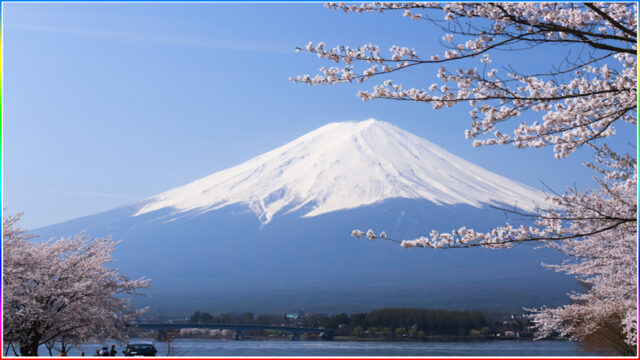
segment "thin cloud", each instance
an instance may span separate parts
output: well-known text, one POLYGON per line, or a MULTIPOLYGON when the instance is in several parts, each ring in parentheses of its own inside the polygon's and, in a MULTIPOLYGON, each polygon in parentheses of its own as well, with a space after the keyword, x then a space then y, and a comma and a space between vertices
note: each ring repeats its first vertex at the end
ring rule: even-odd
POLYGON ((112 198, 132 200, 139 200, 142 198, 127 195, 107 193, 97 192, 79 191, 57 190, 44 190, 41 192, 46 193, 58 194, 73 195, 86 196, 101 197, 112 198))
POLYGON ((268 53, 283 54, 295 54, 295 46, 281 43, 257 42, 251 40, 243 41, 212 39, 182 37, 168 34, 159 34, 128 32, 95 30, 91 29, 74 28, 19 24, 5 24, 4 29, 12 29, 53 33, 70 34, 82 36, 95 37, 110 39, 149 43, 163 45, 185 47, 195 47, 222 50, 268 53))

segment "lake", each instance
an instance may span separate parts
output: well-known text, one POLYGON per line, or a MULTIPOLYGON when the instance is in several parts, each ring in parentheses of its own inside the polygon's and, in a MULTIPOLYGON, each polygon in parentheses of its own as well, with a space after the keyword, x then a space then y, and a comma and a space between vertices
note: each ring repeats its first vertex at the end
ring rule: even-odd
MULTIPOLYGON (((595 354, 585 352, 580 350, 577 343, 568 341, 539 341, 501 340, 474 342, 364 342, 342 341, 296 341, 278 340, 260 341, 250 340, 240 341, 213 339, 174 339, 171 345, 172 349, 171 356, 328 356, 537 356, 594 356, 595 354)), ((77 357, 83 350, 87 356, 95 354, 96 349, 102 348, 100 344, 86 344, 79 348, 74 348, 68 355, 77 357)), ((167 356, 167 343, 154 341, 159 356, 167 356)), ((45 347, 41 347, 40 352, 41 357, 49 354, 45 347)), ((117 349, 120 356, 124 346, 117 345, 117 349)))

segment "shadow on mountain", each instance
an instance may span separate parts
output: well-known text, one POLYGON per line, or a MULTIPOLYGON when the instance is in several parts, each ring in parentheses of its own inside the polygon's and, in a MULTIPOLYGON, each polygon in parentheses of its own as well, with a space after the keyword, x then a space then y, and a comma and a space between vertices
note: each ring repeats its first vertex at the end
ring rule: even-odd
POLYGON ((45 238, 71 235, 82 230, 93 236, 111 235, 121 242, 114 253, 116 268, 129 277, 147 276, 153 278, 152 298, 136 299, 138 303, 151 305, 154 313, 170 316, 187 314, 197 309, 215 312, 234 311, 273 312, 288 311, 302 307, 319 312, 363 311, 383 307, 421 307, 463 309, 517 310, 525 307, 566 303, 566 293, 577 288, 572 278, 541 268, 541 262, 556 263, 563 259, 551 249, 535 250, 533 245, 521 245, 510 249, 492 250, 478 248, 438 250, 418 248, 407 250, 394 243, 379 239, 371 242, 365 238, 352 238, 349 233, 354 229, 381 231, 396 239, 410 239, 427 234, 432 230, 447 231, 464 226, 484 231, 507 222, 518 225, 519 219, 507 219, 504 212, 491 208, 477 208, 467 205, 442 206, 423 200, 393 199, 373 205, 306 218, 301 217, 308 209, 289 214, 276 214, 273 221, 264 226, 245 206, 233 205, 219 210, 201 213, 196 211, 175 215, 165 209, 133 217, 138 207, 124 207, 35 230, 45 238))

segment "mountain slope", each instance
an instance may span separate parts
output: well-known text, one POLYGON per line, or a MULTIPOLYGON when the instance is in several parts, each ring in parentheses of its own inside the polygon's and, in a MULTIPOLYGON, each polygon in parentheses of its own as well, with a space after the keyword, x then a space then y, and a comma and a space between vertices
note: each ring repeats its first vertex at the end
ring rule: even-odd
POLYGON ((170 207, 173 215, 194 210, 201 212, 219 209, 232 204, 245 204, 266 224, 280 211, 293 212, 305 207, 309 209, 303 215, 308 217, 376 203, 390 198, 424 199, 437 204, 468 204, 478 208, 483 204, 515 204, 527 212, 544 203, 544 195, 537 190, 495 174, 462 159, 427 141, 388 123, 372 119, 360 122, 330 123, 287 144, 234 167, 213 174, 183 186, 165 192, 148 199, 135 216, 170 207))
POLYGON ((528 211, 545 201, 541 192, 487 171, 393 125, 373 120, 328 124, 281 147, 234 167, 152 197, 142 202, 35 230, 44 237, 68 236, 85 229, 92 236, 110 235, 121 241, 114 253, 116 267, 129 277, 147 276, 153 279, 152 297, 139 300, 140 305, 151 305, 155 315, 182 316, 197 310, 216 312, 234 311, 281 312, 304 308, 320 312, 362 311, 391 306, 516 310, 526 307, 561 304, 575 285, 571 278, 543 269, 539 262, 555 263, 561 261, 559 255, 548 249, 536 251, 525 245, 499 251, 483 249, 447 250, 403 249, 394 243, 351 238, 349 234, 353 228, 384 230, 394 238, 414 238, 433 230, 446 231, 466 225, 482 232, 505 222, 504 213, 490 206, 511 207, 515 204, 528 211))

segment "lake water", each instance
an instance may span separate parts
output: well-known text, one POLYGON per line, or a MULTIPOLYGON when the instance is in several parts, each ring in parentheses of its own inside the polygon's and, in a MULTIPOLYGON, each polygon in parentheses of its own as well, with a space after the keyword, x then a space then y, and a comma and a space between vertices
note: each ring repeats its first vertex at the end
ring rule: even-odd
MULTIPOLYGON (((563 341, 528 341, 500 340, 476 342, 370 342, 332 341, 291 341, 281 340, 259 341, 248 340, 242 341, 211 339, 174 339, 171 345, 172 349, 171 356, 303 356, 537 356, 588 356, 593 354, 581 351, 575 342, 563 341)), ((74 348, 68 355, 77 357, 82 350, 89 356, 95 353, 96 349, 102 348, 100 344, 87 344, 79 348, 74 348)), ((158 356, 167 356, 167 343, 154 341, 155 345, 158 350, 158 356)), ((39 350, 42 357, 48 355, 47 349, 43 347, 39 350)), ((124 347, 116 346, 120 356, 124 347)))

